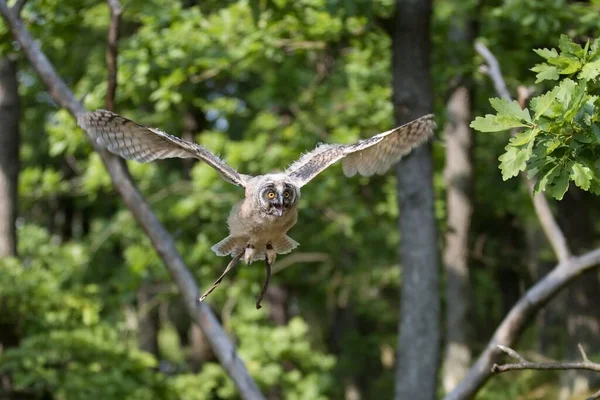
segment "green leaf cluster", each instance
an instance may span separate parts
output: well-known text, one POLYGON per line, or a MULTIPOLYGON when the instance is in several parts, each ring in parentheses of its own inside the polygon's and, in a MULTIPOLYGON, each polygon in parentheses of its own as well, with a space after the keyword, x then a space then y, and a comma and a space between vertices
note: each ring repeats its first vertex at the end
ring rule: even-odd
POLYGON ((547 81, 557 81, 556 85, 544 93, 531 99, 528 108, 522 109, 517 101, 495 98, 489 100, 496 113, 477 118, 471 123, 471 127, 481 132, 492 132, 510 130, 514 133, 503 153, 499 158, 502 178, 506 180, 526 171, 528 177, 536 180, 535 191, 546 191, 558 200, 562 199, 571 182, 582 189, 600 195, 600 117, 598 113, 600 86, 597 78, 600 74, 600 38, 588 42, 583 46, 572 41, 567 35, 562 35, 559 41, 559 49, 538 49, 534 51, 546 61, 531 69, 538 74, 536 83, 547 81))

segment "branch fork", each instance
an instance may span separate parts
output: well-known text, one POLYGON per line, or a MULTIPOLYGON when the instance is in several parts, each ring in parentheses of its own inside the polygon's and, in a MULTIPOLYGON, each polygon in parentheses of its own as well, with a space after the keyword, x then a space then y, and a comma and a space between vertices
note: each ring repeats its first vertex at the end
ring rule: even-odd
MULTIPOLYGON (((578 347, 582 360, 579 362, 532 362, 526 359, 513 349, 507 346, 499 345, 496 346, 499 350, 505 353, 512 358, 516 359, 519 363, 499 364, 494 363, 491 369, 491 372, 496 374, 518 370, 585 370, 597 372, 600 372, 600 363, 597 363, 590 361, 582 345, 578 343, 578 347)), ((600 391, 598 391, 586 400, 596 400, 600 398, 600 391)))

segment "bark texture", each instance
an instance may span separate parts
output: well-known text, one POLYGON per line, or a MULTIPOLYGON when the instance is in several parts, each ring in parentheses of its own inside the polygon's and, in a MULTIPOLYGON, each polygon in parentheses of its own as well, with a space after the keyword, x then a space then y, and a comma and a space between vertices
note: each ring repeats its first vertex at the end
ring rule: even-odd
MULTIPOLYGON (((418 148, 397 165, 399 208, 400 212, 399 227, 401 235, 400 254, 402 269, 401 307, 395 391, 395 399, 429 400, 436 398, 436 387, 439 356, 440 328, 439 277, 439 263, 437 233, 434 211, 434 194, 432 180, 433 167, 430 144, 418 148)), ((432 111, 432 81, 430 73, 430 32, 431 0, 396 0, 397 8, 392 34, 394 111, 397 124, 402 124, 432 111)))
MULTIPOLYGON (((570 359, 576 359, 578 355, 577 347, 580 343, 588 353, 594 355, 600 352, 600 296, 600 277, 596 271, 591 271, 576 279, 567 290, 565 296, 560 296, 557 300, 564 302, 561 308, 565 313, 561 331, 566 328, 568 336, 567 344, 568 352, 565 358, 570 359)), ((595 231, 593 213, 589 210, 594 210, 598 205, 597 197, 572 185, 563 200, 557 203, 558 207, 558 221, 565 235, 569 246, 574 253, 579 254, 594 248, 595 231)), ((593 372, 577 370, 564 371, 561 377, 562 389, 560 395, 560 399, 568 399, 574 397, 584 397, 591 394, 592 389, 596 389, 600 380, 598 374, 593 372)))
POLYGON ((19 166, 19 144, 20 140, 19 127, 20 108, 16 70, 16 64, 8 58, 0 58, 0 257, 16 256, 16 235, 15 224, 17 213, 17 185, 19 166))
POLYGON ((471 194, 473 170, 471 153, 473 142, 473 137, 469 124, 471 120, 471 95, 468 87, 461 85, 455 89, 451 95, 447 106, 448 122, 445 129, 446 149, 446 163, 444 172, 446 183, 447 209, 447 231, 445 237, 445 247, 443 256, 446 275, 446 346, 443 363, 443 384, 446 392, 451 391, 466 374, 470 366, 471 356, 469 345, 469 319, 470 291, 468 261, 468 239, 473 208, 471 194))

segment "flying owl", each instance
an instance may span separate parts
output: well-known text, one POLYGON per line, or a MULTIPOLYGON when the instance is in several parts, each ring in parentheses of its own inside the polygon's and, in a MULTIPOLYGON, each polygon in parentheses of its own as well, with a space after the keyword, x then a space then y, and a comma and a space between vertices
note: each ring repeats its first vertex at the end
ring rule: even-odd
POLYGON ((357 173, 364 176, 384 173, 414 148, 428 140, 433 134, 436 125, 432 114, 428 114, 396 128, 352 144, 320 144, 312 151, 303 155, 283 172, 254 176, 239 173, 221 159, 199 144, 183 140, 157 129, 148 127, 106 110, 98 110, 80 115, 77 123, 103 148, 126 159, 146 162, 166 158, 197 158, 212 166, 224 180, 245 189, 245 198, 233 206, 228 219, 229 235, 211 248, 217 255, 234 257, 213 286, 200 297, 201 302, 219 284, 225 275, 242 259, 249 264, 258 260, 264 260, 267 276, 256 302, 257 309, 269 283, 271 267, 277 255, 289 253, 300 244, 286 234, 297 222, 297 207, 300 196, 300 189, 328 167, 341 159, 344 175, 350 177, 357 173))

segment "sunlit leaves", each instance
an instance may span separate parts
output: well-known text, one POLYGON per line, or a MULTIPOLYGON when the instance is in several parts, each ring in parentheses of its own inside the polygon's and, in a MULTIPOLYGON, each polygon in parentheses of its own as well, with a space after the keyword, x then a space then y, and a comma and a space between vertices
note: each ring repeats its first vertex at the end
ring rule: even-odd
POLYGON ((583 47, 571 41, 566 35, 562 35, 559 42, 560 53, 554 49, 537 49, 536 53, 548 61, 531 69, 537 74, 537 82, 545 80, 556 80, 563 76, 556 87, 530 100, 529 106, 534 116, 531 120, 528 109, 521 110, 519 103, 495 98, 489 100, 498 114, 478 117, 470 125, 483 133, 523 127, 528 128, 518 133, 510 140, 505 153, 499 157, 503 180, 513 177, 526 170, 529 177, 536 179, 535 190, 547 192, 557 199, 562 199, 571 181, 580 188, 598 193, 600 189, 598 183, 599 171, 595 163, 599 155, 600 131, 598 124, 598 87, 590 84, 600 73, 600 56, 598 40, 587 44, 583 47))

